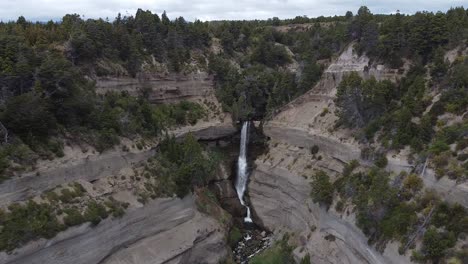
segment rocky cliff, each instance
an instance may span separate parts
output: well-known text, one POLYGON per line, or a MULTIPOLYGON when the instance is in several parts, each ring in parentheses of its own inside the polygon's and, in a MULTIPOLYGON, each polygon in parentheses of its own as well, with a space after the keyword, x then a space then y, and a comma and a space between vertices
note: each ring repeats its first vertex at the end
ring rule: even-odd
MULTIPOLYGON (((264 134, 270 138, 269 151, 256 159, 256 167, 252 173, 248 189, 250 199, 256 220, 266 228, 276 232, 291 231, 295 234, 294 239, 296 247, 294 251, 297 261, 309 253, 313 263, 410 263, 409 255, 399 255, 397 245, 390 242, 384 252, 380 253, 367 243, 367 238, 356 226, 352 210, 339 213, 332 209, 326 211, 310 200, 310 178, 316 170, 325 170, 332 178, 340 174, 345 164, 354 159, 359 161, 363 166, 370 165, 368 161, 361 159, 361 145, 353 137, 351 131, 344 129, 335 130, 334 125, 336 120, 334 99, 336 94, 336 88, 346 73, 355 72, 365 78, 373 76, 377 79, 388 79, 396 82, 409 67, 407 62, 401 71, 389 69, 382 65, 371 65, 367 56, 356 56, 351 44, 339 57, 328 66, 319 82, 307 93, 281 108, 263 127, 264 134), (318 146, 319 151, 314 157, 310 152, 310 148, 314 145, 318 146)), ((448 179, 436 180, 431 170, 426 170, 422 177, 427 188, 433 188, 448 202, 457 202, 468 208, 468 186, 464 183, 457 183, 448 179)), ((389 153, 387 170, 397 173, 412 170, 413 166, 407 160, 407 153, 389 153)))
POLYGON ((121 264, 138 263, 217 263, 226 257, 227 251, 222 227, 217 221, 198 212, 192 196, 188 196, 182 200, 178 199, 157 199, 142 207, 131 210, 119 219, 106 219, 95 227, 86 224, 66 230, 50 240, 41 239, 30 243, 11 254, 0 253, 0 263, 78 263, 117 263, 121 264))
POLYGON ((210 96, 213 96, 213 78, 204 72, 197 72, 199 73, 181 74, 174 73, 161 75, 152 74, 142 75, 136 78, 124 77, 101 77, 96 80, 96 89, 98 93, 105 93, 109 91, 125 91, 132 95, 136 96, 142 90, 147 89, 149 98, 150 101, 154 103, 169 103, 184 100, 202 100, 210 96))
MULTIPOLYGON (((66 229, 51 239, 41 239, 29 242, 10 253, 0 252, 0 263, 154 263, 219 263, 229 254, 226 242, 226 224, 202 211, 197 204, 198 195, 190 195, 182 200, 175 198, 157 198, 146 203, 138 200, 138 188, 143 184, 129 178, 135 179, 140 164, 155 154, 158 141, 147 143, 140 149, 135 147, 135 141, 123 138, 120 143, 127 148, 116 147, 103 153, 98 153, 87 147, 65 146, 65 157, 50 161, 40 161, 34 171, 18 175, 0 184, 0 207, 4 208, 15 202, 22 202, 28 199, 43 201, 42 193, 73 182, 79 182, 86 191, 86 195, 95 199, 105 199, 110 196, 121 202, 128 203, 129 207, 121 218, 109 217, 93 227, 88 223, 66 229)), ((219 140, 231 137, 237 130, 226 115, 214 113, 219 104, 214 96, 211 78, 205 74, 194 74, 186 76, 172 75, 165 77, 153 77, 146 80, 119 78, 97 80, 97 89, 100 94, 109 91, 126 91, 135 96, 142 88, 150 88, 149 97, 153 103, 168 103, 184 100, 190 100, 202 102, 209 107, 209 115, 203 120, 194 125, 172 129, 169 133, 179 138, 190 132, 199 140, 219 140)), ((229 182, 223 175, 224 183, 229 182)), ((225 189, 232 192, 228 185, 225 189)))
MULTIPOLYGON (((91 182, 103 178, 114 175, 118 175, 120 171, 127 169, 138 163, 146 160, 155 154, 155 147, 158 145, 141 150, 125 151, 118 149, 111 150, 101 154, 95 153, 80 153, 78 157, 65 157, 54 162, 46 162, 47 166, 41 166, 35 171, 24 174, 6 181, 0 184, 0 206, 5 206, 13 202, 22 201, 35 196, 39 195, 43 192, 59 185, 79 180, 87 182, 91 182)), ((177 129, 171 132, 177 137, 181 137, 191 132, 195 137, 201 140, 214 140, 219 139, 233 135, 236 130, 231 123, 211 122, 206 123, 200 123, 194 126, 177 129)))

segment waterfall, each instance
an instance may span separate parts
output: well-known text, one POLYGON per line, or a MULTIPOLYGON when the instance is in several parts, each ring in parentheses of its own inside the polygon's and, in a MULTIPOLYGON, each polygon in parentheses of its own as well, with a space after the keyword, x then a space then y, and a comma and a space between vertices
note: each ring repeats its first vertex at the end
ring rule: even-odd
POLYGON ((238 165, 237 176, 235 185, 237 194, 241 204, 247 208, 247 215, 244 219, 245 222, 252 222, 250 213, 250 209, 245 203, 243 198, 245 192, 248 179, 247 162, 247 154, 248 136, 248 132, 250 121, 245 121, 242 126, 241 134, 240 151, 238 161, 238 165))

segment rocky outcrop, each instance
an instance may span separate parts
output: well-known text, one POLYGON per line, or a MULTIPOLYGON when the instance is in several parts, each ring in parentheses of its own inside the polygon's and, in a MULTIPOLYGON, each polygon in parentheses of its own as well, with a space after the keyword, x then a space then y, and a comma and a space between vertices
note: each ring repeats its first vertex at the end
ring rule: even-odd
POLYGON ((142 90, 147 89, 149 93, 149 100, 154 103, 170 103, 182 100, 203 99, 207 96, 213 94, 213 78, 204 72, 198 72, 185 75, 173 73, 159 76, 155 75, 139 76, 138 78, 122 77, 108 77, 98 78, 96 81, 96 91, 99 93, 105 93, 109 91, 125 91, 132 95, 137 95, 142 90))
MULTIPOLYGON (((119 171, 129 168, 138 163, 146 160, 155 154, 156 150, 156 148, 133 152, 127 152, 117 149, 98 154, 90 155, 74 161, 70 161, 54 166, 39 169, 31 173, 24 174, 19 177, 15 177, 0 184, 0 207, 18 201, 22 201, 38 195, 47 190, 59 185, 79 180, 91 182, 101 178, 113 175, 117 175, 119 171)), ((227 137, 236 133, 236 129, 229 123, 207 123, 190 127, 186 127, 170 132, 177 137, 182 137, 188 133, 193 133, 197 139, 204 140, 213 140, 227 137)))
POLYGON ((240 218, 246 215, 246 207, 242 206, 240 202, 236 191, 233 184, 234 181, 230 179, 230 172, 224 164, 220 164, 216 177, 210 184, 210 188, 216 196, 222 207, 234 217, 240 218))
POLYGON ((175 133, 177 137, 181 137, 188 133, 192 133, 194 137, 199 140, 206 141, 212 141, 227 138, 233 136, 238 130, 231 124, 233 123, 229 123, 223 122, 225 123, 214 123, 216 124, 210 123, 205 126, 199 126, 191 128, 191 127, 184 128, 183 132, 179 134, 175 133))
MULTIPOLYGON (((334 113, 336 109, 334 102, 337 87, 346 73, 355 72, 365 78, 388 79, 396 82, 407 69, 407 63, 402 70, 389 69, 381 65, 370 65, 367 56, 356 56, 351 44, 325 71, 320 81, 308 92, 281 108, 263 127, 264 134, 271 139, 269 152, 258 158, 248 186, 248 193, 256 222, 273 231, 293 231, 297 247, 294 251, 297 260, 309 253, 313 263, 410 263, 408 255, 398 255, 398 245, 390 243, 383 253, 378 252, 371 246, 367 244, 367 238, 355 225, 354 214, 350 211, 340 214, 331 209, 327 212, 313 203, 310 197, 311 188, 308 180, 315 170, 324 170, 333 178, 340 174, 344 164, 354 159, 358 160, 363 166, 371 165, 368 161, 361 159, 361 146, 352 135, 352 131, 334 128, 337 117, 334 113), (310 153, 310 148, 314 145, 318 146, 319 152, 315 156, 310 153)), ((460 203, 468 208, 467 194, 468 188, 466 184, 458 184, 447 179, 436 181, 431 170, 427 170, 422 177, 427 188, 433 188, 447 201, 460 203)), ((390 155, 388 159, 387 169, 395 173, 402 171, 410 171, 414 168, 407 160, 405 155, 390 155)))
POLYGON ((345 143, 334 137, 329 137, 322 135, 319 133, 315 134, 313 130, 308 130, 295 127, 286 127, 273 124, 266 124, 263 130, 266 136, 279 141, 295 146, 310 148, 315 145, 319 147, 319 149, 329 154, 334 158, 343 162, 347 162, 354 159, 359 160, 360 158, 360 149, 354 145, 345 143))
POLYGON ((155 149, 145 151, 135 152, 110 151, 101 155, 92 155, 72 163, 66 163, 56 167, 41 169, 35 172, 26 174, 6 181, 0 184, 0 205, 4 206, 12 202, 21 201, 38 195, 47 190, 59 185, 79 180, 89 181, 93 181, 103 177, 117 174, 122 168, 130 167, 134 164, 145 160, 155 154, 155 149))
POLYGON ((310 200, 310 185, 305 178, 290 172, 287 168, 275 167, 257 161, 256 168, 251 176, 248 191, 256 222, 273 231, 284 230, 295 232, 296 241, 299 246, 294 252, 298 260, 308 253, 314 263, 402 263, 383 256, 367 244, 367 239, 363 233, 350 222, 324 210, 310 200))
POLYGON ((219 263, 228 254, 222 229, 219 223, 210 217, 197 212, 193 196, 188 196, 182 200, 178 199, 157 199, 142 207, 130 210, 122 218, 114 219, 109 218, 94 227, 87 224, 72 228, 60 233, 54 238, 50 240, 41 239, 30 243, 10 254, 0 252, 0 263, 63 264, 64 263, 84 264, 95 263, 143 264, 148 263, 219 263))

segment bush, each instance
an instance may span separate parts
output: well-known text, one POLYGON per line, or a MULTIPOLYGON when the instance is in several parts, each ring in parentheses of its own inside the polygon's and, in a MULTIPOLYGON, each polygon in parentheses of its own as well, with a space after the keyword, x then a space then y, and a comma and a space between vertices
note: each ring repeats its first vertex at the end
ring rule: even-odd
POLYGON ((462 161, 464 161, 468 159, 468 153, 461 153, 463 154, 459 154, 457 157, 457 160, 462 161))
POLYGON ((311 150, 310 150, 312 155, 314 155, 318 153, 319 151, 319 147, 317 145, 313 145, 311 148, 311 150))
POLYGON ((307 253, 301 260, 300 264, 310 264, 311 262, 310 255, 307 253))
POLYGON ((73 208, 69 209, 65 209, 64 211, 67 215, 63 218, 65 225, 70 226, 68 227, 73 226, 81 224, 85 222, 85 218, 84 217, 77 209, 73 208))
POLYGON ((193 135, 189 134, 184 138, 183 142, 177 142, 174 137, 168 137, 161 142, 159 146, 160 153, 154 165, 158 166, 162 165, 158 171, 163 171, 161 177, 165 179, 160 181, 164 186, 159 186, 164 193, 171 194, 175 193, 179 197, 183 197, 191 191, 192 186, 198 186, 205 185, 213 174, 216 166, 217 158, 213 155, 204 153, 202 146, 197 141, 193 135))
POLYGON ((340 200, 336 203, 335 210, 338 212, 342 212, 344 208, 344 202, 341 200, 340 200))
POLYGON ((421 190, 423 186, 424 185, 422 180, 418 175, 414 174, 410 174, 404 179, 403 183, 403 187, 407 190, 408 190, 412 193, 415 193, 421 190))
POLYGON ((65 228, 59 223, 54 213, 54 209, 49 204, 39 204, 31 200, 29 200, 25 205, 13 204, 8 207, 10 212, 6 213, 0 210, 0 224, 2 227, 0 234, 0 250, 3 251, 5 250, 9 252, 31 240, 43 237, 49 239, 55 236, 60 231, 65 228))
POLYGON ((375 165, 380 168, 385 168, 387 166, 388 162, 387 158, 386 158, 385 154, 381 154, 380 157, 377 158, 375 162, 375 165))
POLYGON ((456 239, 452 232, 439 232, 436 228, 432 227, 425 232, 423 239, 422 253, 424 254, 425 258, 430 260, 437 261, 445 255, 447 250, 455 245, 456 239))
POLYGON ((86 221, 90 221, 93 225, 96 225, 100 223, 100 221, 108 217, 108 213, 103 205, 100 204, 95 201, 91 201, 87 206, 87 208, 84 214, 86 221))
POLYGON ((333 186, 330 182, 329 177, 324 171, 318 171, 312 178, 313 180, 311 184, 312 188, 311 195, 313 199, 313 201, 322 205, 326 206, 328 209, 332 202, 333 198, 334 187, 333 186))
POLYGON ((229 233, 228 242, 231 248, 235 248, 236 244, 242 239, 242 234, 238 228, 236 227, 231 228, 231 229, 229 233))
POLYGON ((103 151, 111 148, 116 145, 120 143, 120 140, 115 130, 111 129, 107 129, 98 132, 97 141, 95 142, 95 146, 98 151, 102 153, 103 151))
POLYGON ((116 200, 111 196, 104 204, 109 208, 109 213, 111 213, 113 217, 121 217, 125 214, 125 210, 126 206, 129 206, 125 203, 123 203, 116 200))

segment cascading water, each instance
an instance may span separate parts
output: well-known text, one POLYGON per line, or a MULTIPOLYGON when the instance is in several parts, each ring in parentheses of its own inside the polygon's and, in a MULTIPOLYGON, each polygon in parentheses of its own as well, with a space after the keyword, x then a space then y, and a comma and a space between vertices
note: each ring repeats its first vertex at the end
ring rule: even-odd
POLYGON ((244 219, 245 222, 252 222, 250 213, 250 209, 245 203, 243 199, 248 179, 247 162, 247 154, 248 136, 248 132, 250 123, 249 121, 245 121, 242 126, 241 134, 240 151, 238 161, 238 166, 236 182, 235 186, 236 188, 237 194, 241 204, 247 208, 247 215, 244 219))
MULTIPOLYGON (((233 249, 236 263, 247 264, 249 260, 260 252, 271 246, 272 240, 271 235, 254 225, 248 224, 246 229, 246 224, 240 228, 243 235, 242 240, 238 241, 233 249)), ((247 159, 247 149, 249 141, 248 134, 249 136, 249 131, 250 121, 247 121, 242 124, 241 135, 240 150, 238 159, 237 176, 235 183, 236 191, 241 204, 247 208, 247 215, 244 219, 244 223, 253 223, 249 206, 248 206, 244 200, 244 196, 249 178, 247 159)))

